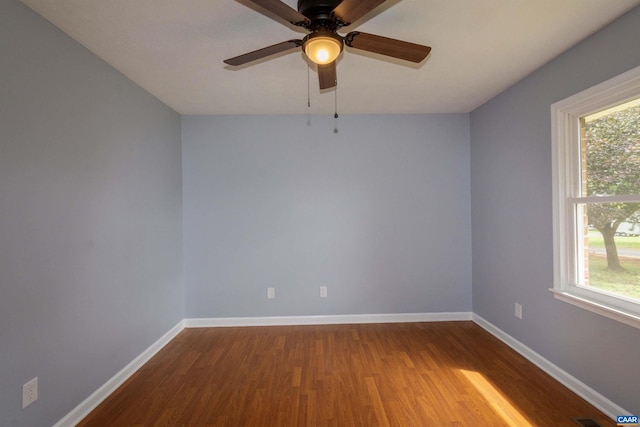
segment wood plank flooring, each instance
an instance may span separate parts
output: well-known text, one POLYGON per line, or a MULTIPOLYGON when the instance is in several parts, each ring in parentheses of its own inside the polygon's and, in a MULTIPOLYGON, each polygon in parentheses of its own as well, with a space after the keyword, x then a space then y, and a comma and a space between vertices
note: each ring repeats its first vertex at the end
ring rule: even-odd
POLYGON ((87 417, 79 426, 254 426, 258 427, 307 426, 406 426, 428 427, 542 426, 546 427, 577 426, 572 417, 593 418, 603 426, 616 426, 610 419, 472 322, 259 327, 185 329, 87 417))

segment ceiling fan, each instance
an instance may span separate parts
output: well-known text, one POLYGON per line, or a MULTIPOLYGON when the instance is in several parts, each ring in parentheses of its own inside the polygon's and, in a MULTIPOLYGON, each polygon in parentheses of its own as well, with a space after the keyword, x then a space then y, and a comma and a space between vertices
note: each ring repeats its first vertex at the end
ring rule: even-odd
POLYGON ((371 34, 354 31, 343 37, 336 32, 351 24, 387 0, 298 0, 297 11, 279 0, 249 0, 291 23, 304 28, 310 32, 302 39, 292 39, 223 61, 232 66, 238 66, 270 56, 300 47, 309 59, 317 64, 319 77, 320 89, 327 89, 337 86, 336 60, 342 52, 345 44, 350 47, 417 63, 425 59, 431 51, 431 47, 421 45, 371 34))

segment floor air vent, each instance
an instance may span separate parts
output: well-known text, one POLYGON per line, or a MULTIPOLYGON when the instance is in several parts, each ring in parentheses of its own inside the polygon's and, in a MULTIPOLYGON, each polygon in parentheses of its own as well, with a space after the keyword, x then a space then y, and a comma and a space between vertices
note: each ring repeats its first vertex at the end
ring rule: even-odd
POLYGON ((572 418, 572 420, 576 422, 579 426, 584 427, 603 427, 594 420, 590 418, 583 418, 579 417, 577 418, 572 418))

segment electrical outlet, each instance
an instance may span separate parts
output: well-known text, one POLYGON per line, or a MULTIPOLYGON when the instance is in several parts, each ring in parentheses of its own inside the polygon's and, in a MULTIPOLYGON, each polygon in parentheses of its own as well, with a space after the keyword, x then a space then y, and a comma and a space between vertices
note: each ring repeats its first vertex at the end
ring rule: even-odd
POLYGON ((320 289, 320 297, 323 298, 327 298, 327 286, 321 286, 320 289))
POLYGON ((268 288, 267 289, 267 298, 270 299, 275 299, 275 288, 271 287, 270 287, 268 288))
POLYGON ((515 316, 520 319, 522 319, 522 305, 517 303, 515 303, 515 316))
POLYGON ((22 392, 22 407, 23 409, 37 400, 38 396, 38 378, 36 377, 23 385, 22 392))

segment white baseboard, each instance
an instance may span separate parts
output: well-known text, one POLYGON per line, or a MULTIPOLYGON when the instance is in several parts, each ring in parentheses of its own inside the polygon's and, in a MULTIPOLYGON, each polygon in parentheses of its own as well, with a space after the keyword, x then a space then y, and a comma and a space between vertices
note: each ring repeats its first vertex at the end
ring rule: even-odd
POLYGON ((447 312, 443 313, 412 313, 345 315, 288 316, 276 317, 244 317, 222 318, 199 318, 185 319, 185 328, 214 327, 257 326, 313 325, 334 324, 355 324, 378 323, 399 323, 422 322, 461 321, 467 321, 472 320, 472 312, 447 312))
POLYGON ((575 393, 597 408, 611 418, 615 419, 617 415, 626 414, 630 413, 577 379, 548 360, 486 320, 474 313, 471 319, 477 324, 513 349, 534 364, 575 393))
POLYGON ((150 359, 184 329, 185 320, 182 320, 120 371, 110 379, 53 426, 54 427, 71 427, 76 425, 130 377, 150 359))

